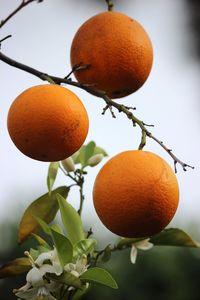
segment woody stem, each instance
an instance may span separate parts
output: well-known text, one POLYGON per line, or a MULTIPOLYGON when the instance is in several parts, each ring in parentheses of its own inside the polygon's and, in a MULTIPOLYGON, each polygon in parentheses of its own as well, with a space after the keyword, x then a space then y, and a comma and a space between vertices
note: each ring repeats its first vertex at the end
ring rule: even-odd
POLYGON ((18 7, 12 12, 3 20, 1 20, 0 24, 0 28, 4 26, 7 22, 8 21, 23 8, 32 2, 36 0, 26 0, 28 1, 22 0, 18 7))
POLYGON ((56 84, 62 84, 60 83, 71 85, 82 89, 98 97, 103 99, 109 107, 113 107, 117 109, 119 113, 124 113, 131 121, 134 126, 137 125, 139 126, 142 132, 141 143, 140 141, 139 149, 143 148, 146 142, 146 137, 153 139, 159 145, 170 155, 174 162, 175 172, 177 171, 176 165, 179 164, 181 165, 184 171, 186 171, 186 168, 190 168, 194 169, 194 167, 182 161, 161 141, 152 134, 146 127, 147 126, 143 121, 139 119, 131 112, 129 108, 110 99, 106 94, 106 92, 99 90, 94 87, 78 83, 74 81, 69 78, 62 78, 50 75, 18 62, 8 57, 1 52, 0 53, 0 60, 3 61, 9 65, 17 68, 36 76, 41 79, 45 81, 50 78, 56 84))
POLYGON ((108 7, 108 11, 112 11, 114 6, 113 2, 110 0, 106 0, 107 5, 108 7))

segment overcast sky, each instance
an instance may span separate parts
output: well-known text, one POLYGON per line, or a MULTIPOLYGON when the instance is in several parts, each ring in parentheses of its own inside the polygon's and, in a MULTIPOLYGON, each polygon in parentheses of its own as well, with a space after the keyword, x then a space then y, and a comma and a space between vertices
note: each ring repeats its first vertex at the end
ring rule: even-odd
MULTIPOLYGON (((150 0, 122 1, 116 0, 115 10, 125 13, 139 21, 150 35, 154 49, 154 64, 149 79, 139 91, 119 101, 127 105, 137 107, 135 114, 145 122, 156 125, 152 130, 153 134, 167 144, 180 159, 195 166, 195 170, 189 170, 185 172, 178 166, 178 178, 181 194, 179 207, 172 224, 184 228, 188 227, 186 223, 196 221, 200 225, 198 218, 200 194, 199 188, 200 178, 199 166, 200 138, 199 70, 199 66, 192 54, 192 43, 188 17, 186 13, 187 9, 182 0, 150 0)), ((40 4, 34 3, 28 6, 5 25, 1 32, 0 38, 12 33, 12 38, 3 43, 2 52, 16 60, 48 73, 62 77, 68 73, 70 69, 69 55, 72 38, 80 25, 91 16, 106 9, 104 1, 86 0, 45 0, 40 4)), ((6 124, 8 110, 12 102, 22 91, 31 86, 42 83, 40 80, 29 74, 11 67, 0 61, 0 101, 1 105, 0 116, 0 143, 1 171, 0 218, 1 222, 9 217, 13 220, 19 220, 17 212, 22 213, 26 205, 46 191, 46 177, 48 164, 32 160, 20 153, 13 144, 8 135, 6 124)), ((117 119, 112 119, 108 112, 105 116, 101 115, 104 104, 103 100, 97 98, 81 90, 70 87, 82 100, 89 114, 90 122, 90 130, 86 141, 95 140, 98 145, 106 149, 110 156, 125 150, 137 148, 140 140, 140 129, 132 127, 131 123, 124 115, 117 115, 117 119)), ((91 195, 92 187, 98 168, 90 169, 85 188, 86 202, 84 213, 84 221, 89 225, 95 223, 103 232, 107 232, 99 222, 93 208, 91 195)), ((13 1, 0 0, 0 19, 4 18, 21 1, 13 1)), ((173 168, 173 161, 155 142, 148 140, 146 149, 154 152, 166 159, 173 168)), ((55 185, 57 186, 65 184, 65 179, 61 173, 55 185)), ((71 203, 77 203, 78 194, 74 193, 70 198, 71 203)))

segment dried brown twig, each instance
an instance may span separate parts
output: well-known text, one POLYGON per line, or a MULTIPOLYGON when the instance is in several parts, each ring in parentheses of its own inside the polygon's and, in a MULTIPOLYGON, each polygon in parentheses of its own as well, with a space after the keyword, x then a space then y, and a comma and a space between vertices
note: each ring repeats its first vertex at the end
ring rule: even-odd
MULTIPOLYGON (((0 60, 6 63, 11 66, 15 67, 36 76, 42 80, 47 81, 51 83, 62 84, 60 83, 72 85, 79 88, 83 89, 88 92, 101 98, 106 102, 106 106, 103 110, 103 115, 109 109, 113 118, 116 118, 113 107, 117 109, 119 113, 124 113, 132 122, 133 126, 139 125, 141 132, 141 141, 138 149, 143 149, 146 143, 146 138, 148 137, 154 140, 158 144, 170 155, 174 162, 175 173, 177 171, 177 164, 181 165, 185 172, 187 167, 192 169, 195 168, 185 163, 179 159, 174 154, 165 144, 154 136, 146 127, 149 126, 154 126, 152 125, 148 125, 136 117, 131 111, 136 108, 127 107, 112 100, 108 97, 104 91, 98 90, 92 85, 84 85, 77 82, 71 80, 70 75, 75 71, 83 69, 87 69, 90 65, 82 65, 74 66, 68 75, 64 78, 62 78, 50 75, 18 62, 8 57, 1 52, 0 53, 0 60)), ((42 0, 22 0, 19 6, 4 19, 0 23, 0 29, 15 15, 23 8, 32 2, 36 1, 39 3, 44 1, 42 0)), ((109 12, 113 9, 113 0, 105 0, 107 4, 109 12)), ((11 35, 8 35, 0 40, 0 49, 2 42, 11 37, 11 35)))
MULTIPOLYGON (((13 11, 3 20, 1 20, 0 24, 0 28, 1 28, 15 15, 22 9, 29 4, 37 0, 22 0, 18 7, 13 11)), ((43 1, 40 1, 42 0, 38 1, 38 3, 43 1)))
MULTIPOLYGON (((152 134, 146 127, 151 125, 146 124, 135 116, 130 110, 135 108, 127 107, 112 100, 108 97, 104 91, 99 90, 92 86, 88 85, 81 84, 70 79, 69 76, 62 78, 50 75, 18 62, 8 57, 1 52, 0 53, 0 60, 6 63, 11 66, 15 67, 36 76, 42 80, 57 84, 66 84, 74 86, 82 89, 98 97, 103 99, 106 103, 106 108, 104 111, 109 108, 114 118, 115 115, 113 111, 113 107, 117 109, 119 113, 124 113, 127 117, 127 118, 131 120, 134 126, 138 125, 140 128, 142 133, 141 136, 141 141, 138 149, 143 149, 146 143, 146 139, 147 137, 152 139, 158 144, 170 155, 174 162, 175 172, 177 172, 177 164, 181 165, 184 171, 190 168, 194 169, 194 167, 182 161, 161 141, 152 134)), ((77 69, 73 68, 73 71, 80 69, 80 66, 77 66, 77 69)), ((87 67, 89 66, 85 66, 85 68, 87 67)))

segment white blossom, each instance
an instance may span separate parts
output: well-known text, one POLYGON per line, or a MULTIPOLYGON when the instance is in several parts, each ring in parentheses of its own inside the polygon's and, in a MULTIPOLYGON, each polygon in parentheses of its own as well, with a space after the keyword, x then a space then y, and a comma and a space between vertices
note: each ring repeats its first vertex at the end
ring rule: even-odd
MULTIPOLYGON (((34 262, 29 254, 32 264, 31 270, 27 274, 26 279, 27 283, 20 288, 13 291, 18 298, 28 300, 58 300, 53 296, 54 292, 58 290, 62 286, 58 283, 50 280, 45 279, 45 273, 52 273, 58 275, 62 274, 64 270, 70 273, 77 277, 78 277, 86 271, 88 267, 87 262, 87 257, 84 255, 74 263, 69 263, 65 265, 63 269, 60 263, 56 248, 54 250, 42 253, 38 257, 34 262)), ((70 289, 74 289, 72 286, 70 289)))
POLYGON ((88 267, 87 262, 87 258, 86 256, 82 256, 82 258, 77 260, 78 261, 74 264, 75 263, 69 263, 64 266, 64 269, 65 271, 70 273, 77 277, 78 277, 86 271, 88 267))
POLYGON ((144 250, 148 250, 152 248, 153 246, 153 245, 150 241, 149 243, 150 238, 143 240, 133 243, 131 248, 130 259, 132 264, 133 262, 133 265, 136 261, 137 255, 137 251, 138 253, 137 249, 144 250))
POLYGON ((57 288, 54 283, 50 283, 39 287, 32 287, 30 288, 28 284, 25 286, 19 289, 14 291, 15 295, 21 299, 36 300, 57 300, 51 293, 51 292, 56 290, 57 288))
POLYGON ((50 273, 55 273, 56 275, 60 275, 63 271, 62 267, 61 267, 57 252, 57 251, 54 247, 54 250, 47 252, 45 252, 39 255, 35 262, 36 265, 40 267, 44 264, 44 262, 49 260, 50 261, 52 265, 48 265, 53 268, 51 268, 45 273, 49 272, 50 273), (53 271, 50 271, 51 270, 53 271))
POLYGON ((51 294, 59 288, 59 284, 44 279, 44 275, 47 273, 53 273, 59 276, 63 271, 59 261, 56 249, 53 250, 48 252, 41 253, 35 261, 32 268, 27 274, 26 279, 27 283, 22 287, 14 291, 15 295, 21 299, 36 300, 56 300, 56 298, 51 294))

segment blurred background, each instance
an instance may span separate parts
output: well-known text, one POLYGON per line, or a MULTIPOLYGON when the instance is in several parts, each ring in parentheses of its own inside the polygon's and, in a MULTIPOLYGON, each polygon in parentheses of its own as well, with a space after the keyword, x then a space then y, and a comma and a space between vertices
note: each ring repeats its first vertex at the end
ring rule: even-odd
MULTIPOLYGON (((149 78, 143 87, 136 93, 120 100, 128 106, 136 106, 136 116, 145 122, 156 125, 151 129, 156 137, 162 140, 181 159, 187 163, 195 166, 195 170, 184 171, 178 166, 177 177, 180 185, 181 197, 177 213, 170 226, 182 228, 200 242, 199 200, 200 196, 199 187, 200 178, 199 165, 200 141, 200 106, 199 102, 200 90, 200 2, 196 0, 125 0, 113 0, 116 10, 129 15, 139 21, 145 28, 151 38, 154 49, 154 65, 149 78)), ((3 43, 1 51, 16 60, 53 75, 63 77, 71 70, 69 57, 71 41, 78 27, 91 16, 107 9, 104 0, 45 0, 40 3, 36 1, 25 8, 14 17, 1 29, 0 39, 11 33, 13 37, 3 43)), ((47 192, 46 179, 48 164, 32 160, 26 157, 17 150, 9 138, 6 126, 7 113, 11 104, 18 94, 27 88, 43 82, 27 73, 13 68, 0 61, 0 99, 1 103, 0 122, 1 191, 0 196, 0 264, 19 256, 34 243, 30 240, 21 246, 17 246, 17 227, 24 209, 35 199, 47 192)), ((149 251, 139 253, 136 265, 130 265, 129 250, 114 254, 107 267, 116 279, 120 287, 117 291, 101 288, 93 288, 85 299, 132 299, 194 300, 200 298, 200 251, 196 249, 185 249, 165 247, 156 247, 149 251)), ((122 151, 137 148, 140 140, 140 130, 132 127, 131 123, 123 116, 117 114, 117 119, 112 119, 108 112, 105 116, 100 115, 104 106, 103 101, 81 90, 70 87, 81 98, 88 111, 90 119, 90 131, 86 141, 93 140, 112 156, 122 151)), ((116 236, 110 233, 99 221, 92 205, 92 186, 96 175, 102 164, 97 167, 89 170, 85 187, 86 200, 83 216, 86 230, 92 227, 101 247, 116 240, 116 236)), ((23 277, 19 280, 14 279, 0 280, 0 300, 15 299, 11 291, 25 282, 23 277)), ((18 0, 0 0, 0 20, 4 19, 21 1, 18 0)), ((146 149, 161 155, 173 168, 173 161, 154 141, 148 140, 146 149)), ((69 201, 76 206, 78 202, 78 194, 75 192, 70 195, 69 201)), ((65 177, 60 173, 55 186, 65 185, 65 177)))

